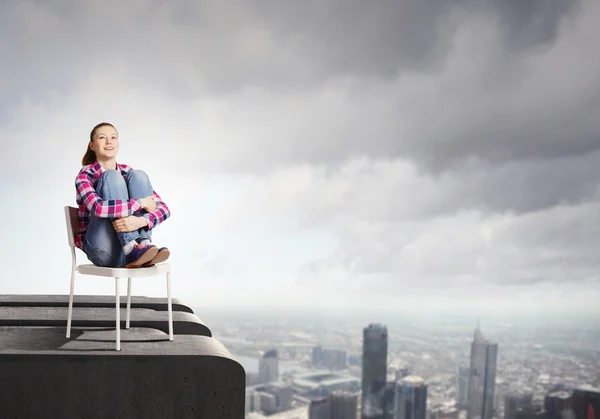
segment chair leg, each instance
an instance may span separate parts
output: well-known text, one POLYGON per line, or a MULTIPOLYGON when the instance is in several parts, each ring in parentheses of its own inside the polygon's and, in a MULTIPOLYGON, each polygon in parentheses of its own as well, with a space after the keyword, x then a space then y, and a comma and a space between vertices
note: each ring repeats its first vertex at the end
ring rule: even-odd
POLYGON ((116 305, 116 350, 119 351, 121 350, 120 345, 120 307, 119 284, 119 279, 117 276, 115 279, 115 283, 116 305))
POLYGON ((128 295, 127 300, 126 319, 126 329, 130 329, 130 317, 131 297, 131 282, 132 278, 130 276, 128 279, 128 295))
POLYGON ((166 276, 167 280, 167 291, 168 307, 168 311, 169 333, 169 340, 172 341, 174 340, 173 333, 173 320, 172 311, 171 290, 171 283, 170 272, 167 272, 166 276))
POLYGON ((75 269, 74 268, 72 271, 70 287, 69 303, 68 310, 68 318, 67 323, 66 338, 69 339, 71 330, 72 314, 73 301, 74 293, 75 269))

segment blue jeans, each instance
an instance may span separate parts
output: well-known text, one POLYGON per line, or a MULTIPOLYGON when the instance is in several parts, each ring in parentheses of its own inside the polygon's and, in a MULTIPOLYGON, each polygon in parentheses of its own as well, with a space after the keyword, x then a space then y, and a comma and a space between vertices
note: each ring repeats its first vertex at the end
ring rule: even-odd
MULTIPOLYGON (((85 236, 83 249, 90 261, 96 266, 109 267, 125 267, 125 255, 123 249, 124 245, 136 239, 151 239, 152 231, 143 228, 136 231, 122 233, 116 232, 112 224, 113 218, 102 218, 91 215, 85 236)), ((153 189, 148 176, 143 170, 130 170, 126 181, 118 170, 107 170, 101 176, 96 185, 96 193, 104 200, 124 200, 144 198, 153 195, 153 189)), ((141 216, 144 210, 133 215, 141 216)))

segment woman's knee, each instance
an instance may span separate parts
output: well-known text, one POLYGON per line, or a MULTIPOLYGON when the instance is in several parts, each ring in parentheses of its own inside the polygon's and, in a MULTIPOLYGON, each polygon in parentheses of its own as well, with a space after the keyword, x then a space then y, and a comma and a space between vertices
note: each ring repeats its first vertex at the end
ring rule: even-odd
POLYGON ((134 180, 137 181, 144 181, 149 182, 149 177, 145 171, 137 169, 133 170, 130 170, 128 174, 128 179, 134 180))
POLYGON ((104 200, 113 199, 128 199, 128 195, 127 186, 123 177, 119 171, 113 170, 106 170, 101 176, 96 187, 96 191, 104 200))
POLYGON ((149 178, 145 171, 141 170, 130 170, 127 176, 127 183, 129 191, 131 198, 142 198, 153 194, 153 188, 149 178))
POLYGON ((108 182, 112 184, 119 183, 117 184, 123 183, 124 185, 124 179, 119 170, 107 170, 101 175, 101 180, 102 178, 104 182, 108 182))

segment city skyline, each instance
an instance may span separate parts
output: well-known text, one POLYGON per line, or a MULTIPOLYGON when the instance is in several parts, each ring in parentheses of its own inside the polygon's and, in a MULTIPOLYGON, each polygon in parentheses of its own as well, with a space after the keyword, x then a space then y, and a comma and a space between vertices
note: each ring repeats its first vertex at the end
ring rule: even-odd
MULTIPOLYGON (((283 353, 279 362, 284 371, 276 386, 251 386, 246 400, 253 401, 257 394, 265 394, 264 399, 268 406, 271 398, 279 399, 280 392, 294 390, 294 402, 273 419, 302 418, 314 413, 309 419, 329 419, 326 396, 335 390, 356 395, 368 409, 359 409, 360 417, 391 419, 459 419, 487 417, 497 419, 590 419, 586 412, 600 411, 600 366, 597 355, 598 335, 590 331, 587 342, 576 340, 576 324, 550 326, 538 333, 529 326, 503 337, 497 330, 487 340, 478 324, 470 333, 438 323, 431 331, 430 327, 410 329, 400 326, 389 329, 397 338, 389 340, 385 325, 377 323, 359 328, 351 323, 330 320, 317 325, 291 321, 278 327, 273 324, 250 321, 236 329, 231 322, 227 322, 227 334, 219 336, 226 341, 228 335, 236 336, 234 352, 249 353, 258 349, 263 356, 274 350, 265 348, 277 347, 283 353), (460 366, 470 359, 470 366, 467 370, 469 399, 466 405, 460 402, 460 366), (340 352, 346 353, 346 368, 339 366, 339 356, 323 356, 328 352, 332 355, 340 352), (293 338, 282 342, 278 334, 283 329, 293 338), (322 345, 324 334, 330 338, 322 345), (377 391, 385 386, 384 394, 377 391)), ((249 378, 255 374, 253 366, 247 366, 249 378)), ((247 417, 262 418, 258 412, 247 417)), ((246 367, 247 361, 242 354, 241 361, 246 367)))

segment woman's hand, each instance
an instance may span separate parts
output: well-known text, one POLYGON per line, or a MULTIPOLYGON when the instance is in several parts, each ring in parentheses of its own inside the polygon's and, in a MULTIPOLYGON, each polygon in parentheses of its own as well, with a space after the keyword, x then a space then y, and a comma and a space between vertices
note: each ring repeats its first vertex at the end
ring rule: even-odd
POLYGON ((140 202, 144 210, 148 212, 152 212, 156 210, 157 206, 156 202, 154 199, 154 195, 153 195, 143 198, 140 199, 140 202))
POLYGON ((116 232, 131 232, 147 226, 147 222, 146 218, 139 216, 130 216, 122 218, 116 219, 112 222, 114 228, 116 232))

